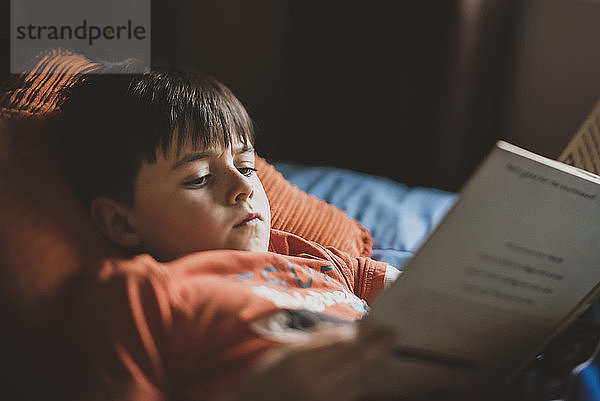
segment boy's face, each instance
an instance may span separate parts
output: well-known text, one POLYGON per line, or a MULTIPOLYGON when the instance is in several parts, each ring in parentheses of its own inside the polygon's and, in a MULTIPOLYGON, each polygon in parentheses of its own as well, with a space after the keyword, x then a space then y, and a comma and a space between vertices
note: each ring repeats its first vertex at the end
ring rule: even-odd
POLYGON ((190 145, 183 146, 178 155, 173 145, 167 156, 158 151, 156 164, 143 163, 135 181, 135 202, 131 212, 132 221, 141 239, 141 248, 161 260, 169 260, 195 251, 215 249, 235 249, 253 251, 267 251, 270 231, 270 210, 268 200, 260 180, 254 170, 255 157, 253 148, 236 140, 228 147, 201 149, 195 148, 190 145))

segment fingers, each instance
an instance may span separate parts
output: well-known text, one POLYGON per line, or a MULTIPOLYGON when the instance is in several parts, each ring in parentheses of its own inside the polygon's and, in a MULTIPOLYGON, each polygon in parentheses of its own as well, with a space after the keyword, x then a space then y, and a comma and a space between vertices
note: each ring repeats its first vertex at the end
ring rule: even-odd
POLYGON ((337 360, 342 364, 332 365, 331 362, 323 367, 329 369, 330 373, 327 377, 331 386, 338 388, 348 388, 355 399, 357 395, 364 395, 368 392, 366 387, 369 382, 368 377, 373 374, 377 374, 378 368, 381 367, 383 360, 389 353, 395 341, 395 336, 392 330, 387 328, 369 325, 357 325, 357 335, 348 346, 344 355, 337 360))
POLYGON ((365 377, 385 356, 394 343, 394 335, 391 330, 371 324, 355 324, 339 325, 325 324, 321 325, 303 339, 276 348, 266 353, 257 363, 245 382, 243 389, 246 399, 259 399, 263 401, 284 399, 288 401, 296 400, 301 401, 324 399, 331 401, 351 401, 364 393, 365 377))
POLYGON ((308 370, 315 378, 311 386, 315 395, 320 395, 319 399, 340 400, 347 400, 354 399, 360 394, 364 393, 367 375, 375 370, 374 368, 381 363, 383 358, 387 355, 395 340, 394 333, 390 329, 372 325, 353 324, 343 327, 337 326, 333 327, 327 326, 320 327, 313 333, 316 337, 313 343, 303 344, 309 347, 304 349, 299 358, 294 358, 293 363, 302 364, 304 371, 308 370))
POLYGON ((354 324, 340 325, 324 324, 320 326, 302 341, 287 345, 288 349, 297 351, 307 363, 306 367, 312 366, 314 368, 325 371, 338 369, 348 363, 358 369, 362 366, 383 357, 393 346, 395 339, 394 332, 388 328, 371 324, 356 323, 354 324))

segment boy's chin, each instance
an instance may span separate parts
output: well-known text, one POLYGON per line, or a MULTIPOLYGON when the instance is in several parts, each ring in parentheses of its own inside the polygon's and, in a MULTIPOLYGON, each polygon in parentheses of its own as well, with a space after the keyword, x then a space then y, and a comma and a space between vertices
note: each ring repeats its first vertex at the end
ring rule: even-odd
POLYGON ((234 249, 247 251, 254 252, 264 252, 268 251, 269 238, 267 234, 264 236, 258 236, 250 238, 244 239, 238 239, 225 248, 234 249))
POLYGON ((234 249, 255 252, 264 252, 268 251, 270 231, 263 226, 263 227, 258 226, 243 230, 236 230, 232 232, 223 248, 228 249, 234 249))
POLYGON ((268 249, 268 241, 250 241, 250 242, 243 244, 241 244, 231 247, 231 249, 235 249, 240 250, 254 252, 266 252, 268 249))

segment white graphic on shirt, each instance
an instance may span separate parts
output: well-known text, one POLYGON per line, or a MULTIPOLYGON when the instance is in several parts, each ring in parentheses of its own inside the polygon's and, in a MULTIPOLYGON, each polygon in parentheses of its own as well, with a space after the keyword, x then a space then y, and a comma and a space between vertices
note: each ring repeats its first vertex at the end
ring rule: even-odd
POLYGON ((312 312, 323 312, 325 308, 337 304, 347 304, 359 312, 366 313, 368 309, 367 302, 346 290, 325 292, 318 292, 310 290, 304 295, 297 291, 287 292, 282 291, 263 285, 253 287, 253 291, 256 295, 269 300, 277 306, 281 308, 300 309, 306 309, 312 312))

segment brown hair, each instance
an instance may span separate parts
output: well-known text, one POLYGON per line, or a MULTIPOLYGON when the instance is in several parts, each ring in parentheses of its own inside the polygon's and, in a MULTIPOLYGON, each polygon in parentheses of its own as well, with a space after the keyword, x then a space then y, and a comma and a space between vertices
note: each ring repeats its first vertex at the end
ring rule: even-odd
POLYGON ((117 64, 104 65, 98 74, 85 74, 73 87, 65 89, 66 100, 63 106, 62 123, 59 134, 61 146, 64 156, 66 171, 76 189, 87 204, 100 195, 132 204, 134 200, 134 182, 143 161, 154 163, 158 151, 165 153, 174 145, 179 150, 184 143, 190 141, 193 146, 211 147, 217 145, 228 146, 236 136, 243 144, 254 143, 254 129, 252 121, 241 103, 228 88, 213 77, 194 71, 172 68, 164 68, 141 74, 125 74, 131 61, 117 64))

